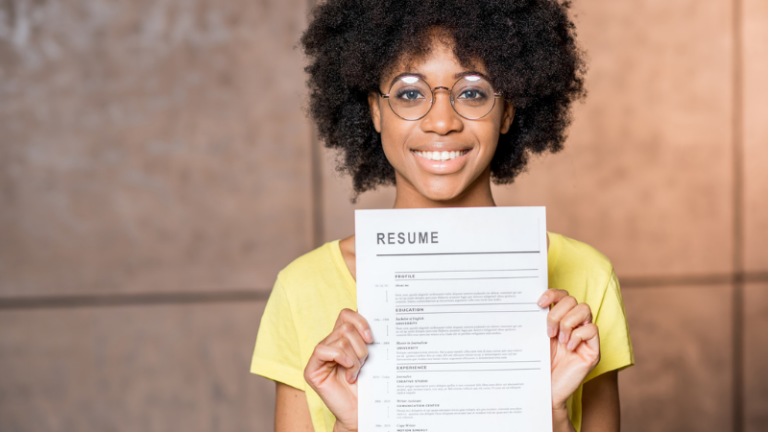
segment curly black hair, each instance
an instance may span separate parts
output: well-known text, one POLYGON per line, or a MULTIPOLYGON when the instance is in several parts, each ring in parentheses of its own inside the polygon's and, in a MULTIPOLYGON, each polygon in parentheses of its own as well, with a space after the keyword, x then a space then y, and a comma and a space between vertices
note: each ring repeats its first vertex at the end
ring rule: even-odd
POLYGON ((355 196, 378 185, 393 184, 395 179, 394 169, 387 160, 370 116, 368 94, 379 89, 380 80, 398 61, 406 57, 417 58, 429 52, 430 42, 437 28, 452 39, 454 53, 461 64, 468 68, 478 59, 484 63, 493 86, 503 92, 505 100, 515 106, 515 116, 509 132, 501 136, 491 164, 492 179, 498 184, 511 183, 524 168, 530 153, 556 152, 562 149, 566 129, 571 120, 570 106, 573 101, 585 95, 583 79, 585 69, 582 53, 575 43, 575 28, 567 13, 570 3, 554 0, 329 0, 316 7, 301 43, 311 62, 306 69, 310 94, 309 112, 317 125, 319 136, 329 148, 341 150, 338 170, 352 175, 355 196))

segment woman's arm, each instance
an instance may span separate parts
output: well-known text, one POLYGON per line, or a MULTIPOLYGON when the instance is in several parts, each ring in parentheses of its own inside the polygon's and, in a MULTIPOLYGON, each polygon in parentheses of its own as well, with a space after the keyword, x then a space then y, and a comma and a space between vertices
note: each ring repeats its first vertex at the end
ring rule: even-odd
MULTIPOLYGON (((555 431, 573 431, 573 427, 568 420, 565 405, 567 399, 599 361, 600 353, 598 328, 592 323, 591 310, 587 304, 580 304, 564 290, 550 289, 542 295, 538 302, 541 307, 552 305, 547 318, 552 366, 552 403, 555 431)), ((367 344, 374 342, 369 327, 364 318, 352 310, 346 309, 341 311, 331 334, 317 345, 304 371, 305 380, 318 394, 337 419, 334 430, 357 431, 357 376, 368 355, 367 344)), ((278 388, 278 402, 276 416, 276 425, 292 414, 292 409, 301 399, 303 411, 308 411, 305 397, 299 397, 289 389, 278 388)), ((304 412, 297 426, 301 427, 307 424, 308 412, 304 412)), ((298 430, 289 428, 276 430, 298 430)))
POLYGON ((618 371, 611 371, 598 376, 584 384, 582 399, 582 431, 587 432, 618 432, 620 429, 620 410, 618 384, 618 371))
POLYGON ((306 398, 305 392, 277 381, 276 388, 275 432, 313 432, 313 427, 306 398))

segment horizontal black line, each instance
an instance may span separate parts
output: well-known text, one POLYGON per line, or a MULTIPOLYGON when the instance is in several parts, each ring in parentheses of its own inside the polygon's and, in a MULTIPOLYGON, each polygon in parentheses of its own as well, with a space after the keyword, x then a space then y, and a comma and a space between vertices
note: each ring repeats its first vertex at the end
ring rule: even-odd
POLYGON ((433 307, 437 306, 441 307, 454 306, 468 306, 491 305, 513 305, 538 304, 534 302, 530 302, 526 303, 480 303, 458 304, 446 304, 424 305, 409 305, 411 304, 404 305, 400 305, 396 304, 396 307, 433 307))
POLYGON ((443 255, 480 255, 503 254, 537 254, 541 251, 497 251, 495 252, 454 252, 432 253, 414 253, 392 254, 377 254, 376 256, 384 257, 391 256, 420 256, 443 255))
POLYGON ((442 362, 420 363, 397 363, 397 366, 405 366, 422 365, 445 364, 489 364, 512 363, 521 363, 542 362, 539 360, 533 360, 531 361, 486 361, 464 362, 442 362))
POLYGON ((419 315, 428 314, 460 314, 483 313, 507 313, 530 312, 540 312, 543 310, 523 310, 521 311, 474 311, 452 312, 428 312, 406 313, 396 313, 396 315, 406 315, 415 314, 419 315))
POLYGON ((47 296, 6 298, 0 299, 0 310, 89 307, 120 306, 176 304, 227 302, 254 301, 262 301, 267 299, 269 295, 269 290, 258 291, 254 290, 250 291, 225 291, 203 292, 169 293, 148 293, 126 294, 47 296))
POLYGON ((491 369, 469 370, 399 370, 395 372, 399 374, 406 373, 436 372, 487 372, 494 371, 492 372, 505 371, 514 371, 537 370, 541 370, 541 368, 517 368, 513 369, 491 369))
POLYGON ((398 271, 394 272, 395 274, 422 273, 438 273, 461 272, 494 272, 517 271, 536 271, 539 269, 499 269, 497 270, 446 270, 424 271, 398 271))
POLYGON ((487 277, 465 278, 440 278, 418 279, 411 279, 407 278, 395 279, 395 282, 408 281, 408 282, 417 281, 430 281, 453 280, 478 280, 501 279, 517 279, 534 278, 538 278, 538 276, 518 276, 514 277, 487 277))

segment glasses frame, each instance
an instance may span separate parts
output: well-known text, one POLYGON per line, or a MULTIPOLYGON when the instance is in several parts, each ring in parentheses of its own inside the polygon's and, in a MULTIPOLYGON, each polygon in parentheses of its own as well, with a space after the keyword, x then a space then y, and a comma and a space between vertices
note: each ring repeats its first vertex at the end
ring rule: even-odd
POLYGON ((468 117, 458 112, 455 106, 455 100, 453 94, 453 90, 457 84, 468 76, 477 76, 488 82, 489 86, 493 89, 493 87, 488 79, 480 74, 476 73, 472 73, 461 77, 454 83, 450 89, 444 86, 437 86, 432 88, 426 80, 421 78, 418 76, 405 74, 398 78, 409 76, 412 76, 425 83, 431 90, 431 94, 430 107, 422 116, 412 119, 405 118, 398 114, 392 106, 390 97, 392 89, 398 81, 393 82, 389 89, 390 93, 384 94, 379 90, 380 97, 387 100, 391 110, 395 115, 404 120, 409 121, 416 121, 421 119, 428 115, 431 110, 434 106, 436 98, 434 92, 441 89, 448 90, 450 103, 453 109, 459 116, 468 120, 478 120, 490 114, 493 110, 497 99, 503 96, 503 92, 494 92, 493 104, 487 113, 479 117, 468 117))

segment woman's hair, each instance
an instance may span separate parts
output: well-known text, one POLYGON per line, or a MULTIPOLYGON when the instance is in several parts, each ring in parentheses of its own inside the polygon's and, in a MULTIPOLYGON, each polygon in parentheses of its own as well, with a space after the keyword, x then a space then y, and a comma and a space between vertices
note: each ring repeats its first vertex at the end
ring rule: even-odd
POLYGON ((515 107, 515 116, 509 132, 501 136, 491 164, 492 177, 496 183, 511 183, 524 168, 530 153, 555 152, 560 150, 566 137, 565 131, 570 122, 570 104, 585 94, 583 83, 584 66, 582 55, 575 42, 575 27, 566 14, 570 3, 553 0, 328 0, 317 7, 301 42, 309 59, 310 113, 317 125, 320 138, 330 148, 342 151, 337 169, 352 176, 355 195, 380 185, 394 183, 394 169, 386 159, 379 134, 374 128, 368 103, 369 92, 378 92, 381 78, 403 59, 415 59, 427 54, 435 33, 451 39, 455 56, 464 67, 471 68, 474 60, 483 61, 494 89, 502 92, 506 101, 515 107))

